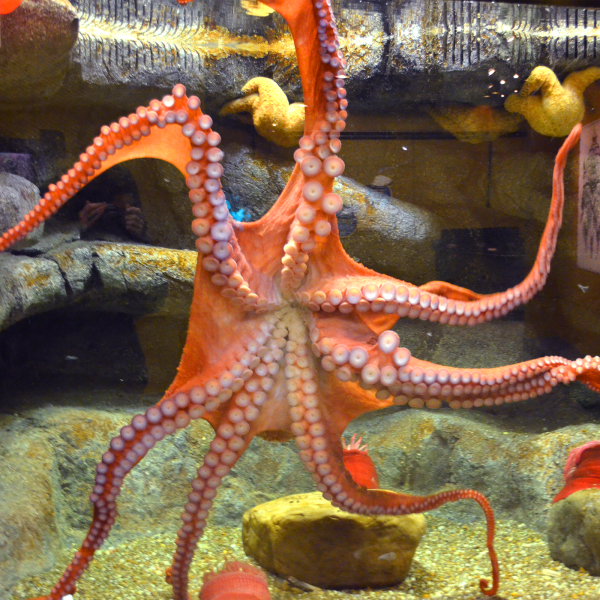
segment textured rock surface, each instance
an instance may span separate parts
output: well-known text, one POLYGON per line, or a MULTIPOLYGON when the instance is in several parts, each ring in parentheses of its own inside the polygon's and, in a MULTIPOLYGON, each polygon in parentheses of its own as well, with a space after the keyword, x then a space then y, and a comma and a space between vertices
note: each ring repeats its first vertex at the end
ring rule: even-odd
POLYGON ((426 528, 424 515, 388 516, 369 516, 348 514, 334 507, 317 492, 289 496, 256 506, 244 514, 242 532, 245 552, 267 570, 285 577, 293 576, 301 581, 323 588, 357 588, 391 586, 402 582, 408 573, 416 548, 426 528))
POLYGON ((53 565, 53 556, 59 548, 61 542, 57 520, 57 509, 53 492, 56 482, 53 476, 54 453, 49 439, 42 439, 28 432, 26 421, 0 415, 0 559, 0 597, 8 599, 11 586, 22 577, 45 570, 53 565))
MULTIPOLYGON (((566 421, 576 409, 555 396, 546 400, 547 405, 508 407, 494 410, 495 415, 479 411, 467 413, 411 411, 371 414, 349 428, 360 433, 369 444, 370 453, 377 467, 381 488, 402 490, 415 494, 432 494, 443 488, 472 488, 484 493, 499 516, 508 516, 541 531, 546 530, 546 521, 552 498, 562 486, 562 469, 569 450, 600 434, 600 426, 595 424, 575 425, 555 429, 561 420, 566 421)), ((480 508, 469 502, 458 502, 441 507, 440 511, 451 518, 466 521, 482 518, 480 508)))
POLYGON ((549 515, 548 524, 548 542, 552 558, 561 562, 574 569, 584 569, 593 575, 600 576, 600 489, 589 489, 577 492, 552 505, 549 515))
POLYGON ((2 17, 2 43, 0 49, 0 105, 11 105, 26 102, 30 104, 40 102, 54 95, 61 85, 70 62, 70 52, 77 39, 78 31, 78 21, 76 12, 68 0, 24 0, 18 10, 2 17))
POLYGON ((5 253, 0 256, 0 278, 3 283, 0 289, 0 330, 24 318, 76 302, 80 308, 120 312, 139 316, 149 313, 181 318, 188 316, 197 254, 195 252, 135 245, 80 241, 60 245, 37 256, 22 256, 5 253))
MULTIPOLYGON (((3 233, 19 222, 37 203, 40 197, 39 189, 32 183, 26 179, 17 175, 6 173, 0 173, 0 233, 3 233)), ((21 242, 21 246, 28 245, 39 240, 43 233, 44 227, 44 223, 40 227, 30 233, 24 242, 21 242)))
MULTIPOLYGON (((578 69, 595 62, 595 21, 591 11, 541 6, 508 6, 491 3, 462 2, 458 5, 436 0, 425 2, 415 0, 368 4, 345 0, 335 9, 344 52, 349 62, 349 98, 358 98, 371 108, 394 108, 400 102, 450 101, 501 105, 508 86, 500 82, 529 71, 538 63, 568 71, 575 56, 578 69)), ((74 4, 81 18, 81 29, 70 79, 75 94, 86 93, 106 102, 106 87, 113 89, 107 101, 114 102, 145 87, 169 88, 179 80, 195 92, 211 110, 236 97, 246 81, 257 76, 273 77, 295 102, 302 99, 292 42, 283 20, 275 13, 259 18, 246 14, 234 0, 211 0, 179 6, 165 0, 141 0, 132 5, 127 0, 107 1, 75 0, 74 4)))

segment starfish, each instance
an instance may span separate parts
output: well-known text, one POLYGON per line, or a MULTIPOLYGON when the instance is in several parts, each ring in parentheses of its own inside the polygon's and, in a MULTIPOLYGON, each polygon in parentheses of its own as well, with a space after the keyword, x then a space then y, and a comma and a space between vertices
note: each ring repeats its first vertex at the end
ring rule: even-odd
POLYGON ((200 100, 178 84, 170 94, 105 127, 75 165, 46 194, 27 216, 0 239, 2 251, 55 212, 88 181, 120 161, 144 157, 163 158, 177 167, 187 180, 199 255, 187 338, 177 376, 158 404, 139 414, 114 437, 98 465, 92 494, 93 520, 83 544, 46 600, 58 600, 76 592, 76 583, 107 536, 117 516, 117 499, 125 477, 157 442, 200 417, 208 420, 216 434, 192 484, 177 536, 175 556, 167 574, 175 600, 188 600, 188 570, 220 483, 256 435, 279 440, 295 438, 300 458, 325 497, 342 510, 365 514, 404 514, 427 511, 462 498, 479 502, 487 520, 487 546, 492 566, 492 582, 481 579, 478 585, 487 596, 497 593, 500 572, 493 546, 494 515, 485 497, 476 490, 451 490, 428 496, 415 496, 359 486, 344 468, 341 437, 348 423, 365 412, 391 406, 471 408, 525 400, 548 392, 557 384, 578 380, 600 392, 600 358, 590 356, 572 362, 555 356, 490 369, 456 369, 419 360, 403 347, 391 327, 400 318, 417 318, 450 325, 471 326, 502 316, 533 297, 546 281, 561 222, 564 194, 562 178, 568 152, 577 142, 581 126, 575 126, 557 155, 550 213, 534 265, 522 283, 501 293, 483 295, 437 280, 419 287, 378 273, 350 259, 340 243, 335 215, 342 207, 342 199, 332 191, 334 179, 344 171, 340 139, 347 116, 345 62, 329 0, 265 0, 287 20, 295 42, 306 107, 305 132, 293 157, 297 163, 284 191, 269 212, 255 223, 237 223, 230 217, 220 182, 222 151, 210 117, 200 111, 200 100))
POLYGON ((590 67, 582 71, 571 73, 561 84, 553 71, 547 67, 539 66, 534 68, 518 93, 510 95, 506 100, 504 106, 507 111, 523 115, 534 130, 543 135, 553 137, 562 137, 568 135, 572 128, 583 120, 585 109, 583 94, 585 90, 591 83, 600 78, 600 67, 590 67))

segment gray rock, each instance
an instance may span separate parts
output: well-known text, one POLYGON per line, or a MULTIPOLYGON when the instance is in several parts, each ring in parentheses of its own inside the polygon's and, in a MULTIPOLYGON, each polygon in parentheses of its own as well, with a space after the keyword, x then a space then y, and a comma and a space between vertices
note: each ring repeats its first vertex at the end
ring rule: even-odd
POLYGON ((593 575, 600 576, 600 490, 592 488, 576 492, 552 505, 548 520, 548 542, 552 558, 563 563, 569 567, 578 570, 582 568, 593 575))
POLYGON ((0 597, 8 599, 12 587, 19 579, 45 570, 53 566, 54 556, 62 545, 56 518, 56 510, 53 504, 53 491, 56 487, 55 471, 55 457, 50 440, 40 438, 28 428, 26 420, 0 415, 0 426, 2 440, 0 444, 0 558, 0 597), (36 457, 33 462, 29 457, 36 457))
POLYGON ((346 177, 340 177, 333 188, 344 199, 344 207, 337 217, 343 246, 349 255, 370 268, 397 278, 419 285, 436 278, 435 245, 440 238, 442 227, 441 219, 428 211, 413 205, 371 190, 346 177))
POLYGON ((66 291, 64 281, 57 265, 50 260, 5 254, 0 255, 0 280, 4 283, 0 287, 0 321, 3 329, 20 320, 37 313, 46 311, 61 305, 66 301, 66 291))
MULTIPOLYGON (((486 495, 498 517, 524 522, 540 531, 545 531, 550 502, 562 485, 562 469, 570 449, 598 435, 600 426, 592 424, 553 428, 553 423, 543 422, 549 430, 533 425, 534 419, 519 416, 524 409, 542 411, 542 401, 549 404, 544 414, 554 409, 555 405, 551 397, 538 402, 528 402, 532 406, 505 407, 501 410, 482 410, 457 413, 448 408, 437 411, 390 409, 366 415, 349 425, 347 434, 358 433, 368 445, 379 474, 380 488, 425 495, 435 493, 444 488, 475 489, 486 495)), ((467 522, 482 518, 481 510, 474 503, 457 502, 443 507, 439 510, 449 518, 467 522)), ((574 420, 583 412, 571 405, 568 410, 574 420)))
POLYGON ((7 253, 0 254, 0 279, 4 282, 0 289, 0 330, 24 318, 60 307, 75 304, 77 308, 119 312, 138 316, 149 313, 179 318, 188 317, 192 293, 197 252, 135 245, 80 241, 61 245, 36 257, 18 256, 7 253))
MULTIPOLYGON (((6 173, 0 173, 0 234, 5 232, 12 227, 20 222, 25 215, 36 205, 40 197, 40 191, 35 185, 26 179, 17 175, 6 173)), ((44 228, 43 224, 30 233, 25 240, 21 241, 18 247, 22 247, 36 242, 41 238, 44 228)))

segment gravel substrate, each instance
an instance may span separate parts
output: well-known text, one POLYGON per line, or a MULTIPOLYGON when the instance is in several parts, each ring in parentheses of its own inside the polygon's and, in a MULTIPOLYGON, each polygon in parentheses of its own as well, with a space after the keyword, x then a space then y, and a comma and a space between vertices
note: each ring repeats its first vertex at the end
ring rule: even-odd
MULTIPOLYGON (((485 543, 485 530, 482 522, 466 525, 459 525, 434 515, 427 515, 427 532, 418 549, 408 578, 398 587, 375 590, 347 591, 303 591, 280 578, 268 576, 272 600, 304 599, 403 600, 467 600, 487 598, 479 592, 479 577, 490 577, 490 566, 485 543)), ((499 557, 501 574, 500 593, 494 597, 510 600, 597 600, 600 596, 600 580, 583 571, 574 571, 551 559, 543 538, 522 524, 506 521, 498 523, 495 546, 499 557)), ((164 580, 164 574, 171 561, 174 534, 155 534, 115 546, 110 545, 96 553, 96 559, 78 586, 77 600, 171 600, 170 589, 164 580)), ((228 559, 248 560, 243 551, 240 528, 209 527, 199 544, 190 579, 193 599, 197 597, 203 571, 219 569, 228 559)), ((62 557, 61 568, 27 580, 16 587, 11 600, 26 600, 48 592, 61 574, 67 557, 62 557)))

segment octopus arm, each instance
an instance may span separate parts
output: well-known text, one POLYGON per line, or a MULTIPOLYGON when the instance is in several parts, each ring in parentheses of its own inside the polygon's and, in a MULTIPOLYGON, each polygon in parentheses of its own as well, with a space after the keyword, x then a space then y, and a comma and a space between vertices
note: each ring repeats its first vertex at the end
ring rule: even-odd
POLYGON ((544 357, 516 364, 486 369, 474 369, 455 368, 431 363, 413 357, 408 349, 401 347, 398 334, 390 330, 378 334, 357 317, 344 319, 345 328, 341 328, 339 315, 314 315, 311 327, 312 350, 324 370, 333 374, 339 381, 358 383, 362 388, 373 391, 380 401, 400 405, 408 405, 415 408, 438 408, 446 401, 452 408, 466 408, 497 405, 529 399, 549 392, 559 383, 567 384, 577 379, 595 391, 600 391, 600 358, 589 356, 572 361, 556 356, 544 357))
POLYGON ((139 414, 114 437, 96 469, 95 483, 90 499, 94 507, 93 520, 84 542, 47 599, 57 600, 76 591, 76 582, 88 567, 96 551, 107 537, 117 516, 116 502, 126 476, 156 443, 166 436, 186 427, 193 419, 204 418, 210 422, 216 434, 191 486, 176 543, 178 547, 172 565, 167 574, 168 581, 173 585, 175 598, 186 598, 187 572, 196 544, 206 525, 206 519, 221 480, 231 469, 262 425, 260 417, 279 367, 270 334, 274 326, 272 321, 265 319, 258 326, 238 332, 238 340, 219 361, 202 368, 198 364, 195 377, 187 377, 185 369, 181 370, 176 381, 158 404, 139 414))
POLYGON ((487 545, 492 565, 492 585, 485 579, 480 579, 480 588, 485 595, 494 595, 498 589, 499 577, 499 568, 493 544, 495 522, 492 509, 484 496, 473 490, 452 490, 428 496, 413 496, 385 490, 371 490, 356 484, 344 466, 343 449, 340 438, 345 426, 353 416, 349 406, 364 407, 359 412, 364 412, 366 392, 352 383, 342 383, 327 375, 321 377, 320 391, 306 394, 301 388, 297 390, 291 403, 290 413, 300 458, 316 483, 318 489, 335 506, 347 512, 374 515, 399 515, 429 511, 446 503, 464 499, 472 499, 479 503, 484 511, 487 522, 487 545), (344 397, 344 403, 334 403, 327 399, 334 397, 344 397))
POLYGON ((578 141, 582 125, 576 125, 557 153, 553 176, 553 194, 548 218, 533 267, 521 283, 502 292, 486 295, 444 282, 434 281, 418 286, 374 273, 353 261, 340 249, 335 253, 335 246, 340 244, 337 237, 331 236, 327 244, 329 261, 320 260, 321 265, 331 265, 331 272, 341 273, 338 264, 346 262, 348 275, 334 279, 323 269, 304 285, 298 293, 298 299, 314 311, 349 313, 379 313, 391 315, 387 322, 393 324, 393 316, 414 318, 453 325, 476 325, 505 315, 516 307, 529 301, 545 285, 561 224, 564 201, 564 189, 563 176, 568 153, 578 141))
POLYGON ((164 96, 163 101, 154 100, 146 107, 139 107, 136 112, 102 128, 99 134, 74 165, 57 183, 49 185, 49 190, 19 224, 5 232, 0 239, 0 252, 9 247, 47 219, 89 182, 116 164, 139 158, 158 158, 173 164, 185 177, 193 212, 192 231, 198 236, 196 247, 202 257, 198 264, 210 275, 209 285, 217 286, 225 297, 233 299, 249 309, 274 308, 278 302, 278 293, 269 277, 261 272, 261 265, 254 265, 248 260, 245 249, 238 238, 239 225, 231 218, 220 182, 223 169, 220 163, 224 153, 217 147, 221 140, 220 135, 211 129, 213 119, 200 111, 200 99, 194 96, 188 97, 182 85, 175 85, 172 95, 164 96))

